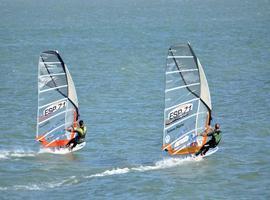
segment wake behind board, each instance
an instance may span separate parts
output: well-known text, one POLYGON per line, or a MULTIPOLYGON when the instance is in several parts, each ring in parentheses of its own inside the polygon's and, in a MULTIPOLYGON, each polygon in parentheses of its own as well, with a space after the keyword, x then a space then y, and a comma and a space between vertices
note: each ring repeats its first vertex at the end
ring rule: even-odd
POLYGON ((82 142, 84 143, 81 143, 77 145, 71 150, 68 148, 42 148, 41 152, 44 153, 60 154, 68 154, 79 150, 83 148, 86 144, 86 142, 82 142))

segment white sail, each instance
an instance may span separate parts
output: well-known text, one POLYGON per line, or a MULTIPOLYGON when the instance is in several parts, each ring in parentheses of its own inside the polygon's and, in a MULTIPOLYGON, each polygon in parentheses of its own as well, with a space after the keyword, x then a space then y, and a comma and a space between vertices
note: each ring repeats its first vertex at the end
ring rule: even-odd
POLYGON ((37 121, 37 125, 36 140, 40 141, 43 147, 61 147, 67 144, 68 141, 74 137, 74 133, 66 130, 69 127, 75 124, 78 118, 78 103, 77 96, 74 84, 70 74, 62 59, 57 51, 45 51, 40 55, 38 67, 38 102, 37 121))
POLYGON ((204 132, 210 122, 212 105, 211 107, 211 99, 207 81, 202 67, 198 59, 189 44, 171 46, 168 52, 166 71, 165 103, 164 116, 163 150, 167 150, 171 155, 182 154, 190 154, 196 152, 205 142, 207 138, 205 137, 197 137, 198 133, 204 132))

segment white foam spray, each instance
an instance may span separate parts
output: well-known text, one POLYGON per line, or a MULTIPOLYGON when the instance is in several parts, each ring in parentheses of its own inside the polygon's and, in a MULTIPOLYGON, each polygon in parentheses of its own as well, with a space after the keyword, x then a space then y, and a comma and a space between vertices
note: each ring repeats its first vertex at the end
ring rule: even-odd
POLYGON ((85 178, 89 178, 100 177, 116 175, 129 173, 130 172, 142 172, 156 170, 170 168, 180 166, 184 164, 189 162, 200 161, 203 159, 188 157, 186 158, 170 158, 164 159, 160 161, 157 161, 154 165, 150 165, 146 166, 142 165, 137 167, 126 168, 128 167, 122 168, 114 168, 110 170, 107 170, 103 172, 87 176, 85 176, 85 178))
POLYGON ((77 183, 80 181, 74 176, 70 176, 72 177, 69 177, 60 181, 49 182, 37 184, 17 185, 14 185, 10 187, 0 187, 0 191, 9 190, 44 190, 57 187, 66 186, 72 185, 77 183))
POLYGON ((31 150, 17 149, 13 150, 0 150, 0 160, 7 159, 19 158, 26 157, 33 157, 37 155, 37 153, 31 150))

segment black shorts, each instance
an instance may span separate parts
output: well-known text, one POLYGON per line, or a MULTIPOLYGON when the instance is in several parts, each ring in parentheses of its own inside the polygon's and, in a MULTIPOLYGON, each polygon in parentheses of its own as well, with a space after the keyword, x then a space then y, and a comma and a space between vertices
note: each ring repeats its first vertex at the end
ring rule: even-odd
POLYGON ((215 140, 216 139, 212 139, 208 141, 205 145, 209 145, 210 148, 214 148, 218 145, 217 144, 215 140))

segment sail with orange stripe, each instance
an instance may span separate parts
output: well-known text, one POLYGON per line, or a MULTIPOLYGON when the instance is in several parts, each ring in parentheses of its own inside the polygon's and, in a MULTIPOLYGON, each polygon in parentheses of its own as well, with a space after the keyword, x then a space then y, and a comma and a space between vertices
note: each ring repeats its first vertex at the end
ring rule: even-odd
POLYGON ((203 68, 191 47, 190 44, 181 44, 179 45, 171 46, 168 52, 166 70, 165 99, 164 120, 163 143, 162 149, 166 151, 171 155, 182 155, 193 154, 198 151, 207 140, 207 136, 197 136, 201 133, 205 132, 209 127, 211 119, 211 108, 212 110, 210 93, 206 77, 203 68))
POLYGON ((74 138, 75 134, 66 130, 68 128, 76 124, 79 115, 78 110, 78 103, 77 96, 74 84, 71 76, 67 67, 57 51, 46 51, 40 54, 38 69, 38 102, 37 121, 37 125, 36 140, 39 141, 44 148, 56 148, 63 147, 67 144, 70 139, 74 138))

